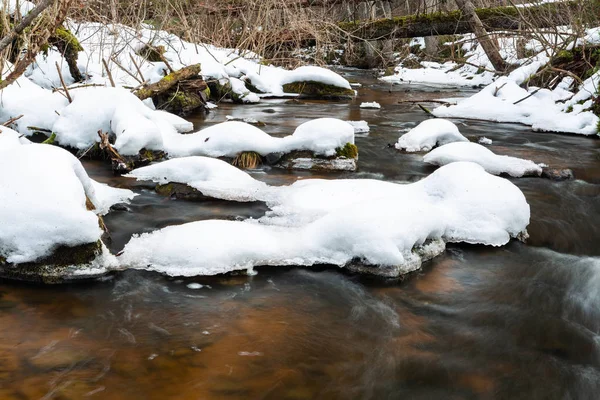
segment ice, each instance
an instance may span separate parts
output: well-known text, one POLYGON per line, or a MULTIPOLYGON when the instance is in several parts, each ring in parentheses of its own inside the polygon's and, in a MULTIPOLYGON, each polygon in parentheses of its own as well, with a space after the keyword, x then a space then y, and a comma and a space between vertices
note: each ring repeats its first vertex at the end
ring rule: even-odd
POLYGON ((528 175, 534 175, 539 176, 542 172, 542 168, 537 164, 532 161, 509 156, 497 155, 483 146, 479 144, 467 142, 457 142, 444 145, 433 150, 423 157, 423 161, 432 164, 442 166, 451 163, 461 161, 468 161, 476 163, 483 167, 486 171, 494 175, 507 174, 513 177, 520 177, 528 175))
POLYGON ((273 212, 258 221, 234 221, 208 220, 167 227, 157 231, 134 236, 125 247, 120 259, 122 266, 151 270, 174 276, 212 275, 238 270, 251 270, 256 266, 267 265, 278 266, 289 265, 308 266, 318 264, 345 266, 353 260, 361 260, 364 264, 383 267, 392 265, 401 274, 420 268, 422 257, 416 249, 426 247, 433 242, 438 249, 445 242, 462 242, 501 246, 524 231, 529 222, 529 207, 521 191, 509 181, 486 173, 478 164, 458 162, 440 168, 428 177, 416 183, 403 185, 367 180, 330 181, 314 180, 301 181, 289 187, 273 188, 266 195, 273 212), (297 203, 303 206, 299 211, 296 207, 297 203), (290 215, 286 210, 295 210, 290 215))
POLYGON ((360 104, 360 108, 367 109, 380 109, 381 107, 381 105, 379 103, 375 102, 363 102, 360 104))
POLYGON ((453 142, 464 142, 469 141, 459 131, 457 126, 450 121, 440 118, 424 121, 400 137, 398 141, 395 145, 397 149, 409 152, 428 151, 437 146, 453 142))

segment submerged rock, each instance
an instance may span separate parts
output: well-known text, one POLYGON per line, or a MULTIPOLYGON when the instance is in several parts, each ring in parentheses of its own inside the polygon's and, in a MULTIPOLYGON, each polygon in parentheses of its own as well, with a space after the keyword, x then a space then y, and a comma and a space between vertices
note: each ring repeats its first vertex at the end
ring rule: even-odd
POLYGON ((553 168, 544 167, 542 170, 541 177, 544 178, 556 181, 570 180, 575 178, 573 171, 570 169, 565 169, 553 168))

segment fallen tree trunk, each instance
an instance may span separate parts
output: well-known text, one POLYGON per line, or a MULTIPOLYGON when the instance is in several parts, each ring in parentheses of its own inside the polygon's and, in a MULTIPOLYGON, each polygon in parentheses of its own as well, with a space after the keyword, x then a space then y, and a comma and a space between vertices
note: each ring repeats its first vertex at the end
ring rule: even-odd
POLYGON ((193 64, 195 65, 188 66, 167 75, 159 81, 141 88, 134 93, 140 100, 143 100, 160 95, 170 90, 181 82, 198 76, 201 70, 201 64, 193 64))
MULTIPOLYGON (((338 27, 355 38, 369 40, 396 38, 407 38, 427 36, 475 33, 471 22, 460 10, 455 11, 397 17, 364 22, 359 21, 338 23, 338 27)), ((475 13, 479 18, 483 26, 489 30, 519 30, 521 18, 526 18, 530 27, 543 28, 570 24, 570 16, 581 7, 581 2, 577 1, 548 3, 518 9, 513 6, 475 9, 475 13)))

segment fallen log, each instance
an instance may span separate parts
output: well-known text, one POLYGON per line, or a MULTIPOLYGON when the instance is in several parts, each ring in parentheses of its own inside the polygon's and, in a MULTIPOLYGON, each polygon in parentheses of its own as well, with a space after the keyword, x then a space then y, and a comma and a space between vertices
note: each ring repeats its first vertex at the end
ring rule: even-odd
MULTIPOLYGON (((473 28, 469 21, 461 11, 456 11, 417 15, 413 15, 368 21, 358 21, 337 23, 340 29, 355 38, 369 40, 445 35, 473 33, 473 28)), ((518 30, 521 26, 520 22, 522 18, 526 18, 530 27, 539 28, 544 28, 570 24, 570 19, 574 12, 582 7, 582 1, 546 3, 534 6, 517 8, 512 6, 489 8, 477 8, 475 12, 487 30, 518 30)))
POLYGON ((182 81, 190 79, 198 76, 201 70, 201 64, 193 64, 195 65, 188 66, 167 75, 159 81, 155 83, 147 85, 137 90, 134 94, 141 100, 142 100, 162 94, 176 86, 182 81))

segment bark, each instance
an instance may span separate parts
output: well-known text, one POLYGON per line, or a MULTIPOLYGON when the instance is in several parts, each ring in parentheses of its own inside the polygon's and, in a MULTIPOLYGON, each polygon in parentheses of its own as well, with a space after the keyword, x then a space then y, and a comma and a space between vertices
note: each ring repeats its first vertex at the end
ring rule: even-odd
POLYGON ((54 4, 56 0, 44 0, 27 15, 14 29, 0 40, 0 52, 7 48, 13 41, 15 39, 46 9, 50 6, 54 4))
POLYGON ((493 66, 498 71, 503 71, 506 69, 507 65, 500 54, 497 42, 495 42, 493 38, 489 36, 481 20, 477 14, 473 3, 469 0, 455 0, 460 10, 466 17, 471 28, 493 66))
POLYGON ((201 68, 200 64, 195 64, 171 73, 166 76, 158 82, 146 86, 138 90, 134 93, 140 100, 144 100, 148 98, 156 96, 168 91, 174 87, 182 81, 196 77, 200 72, 201 68))

